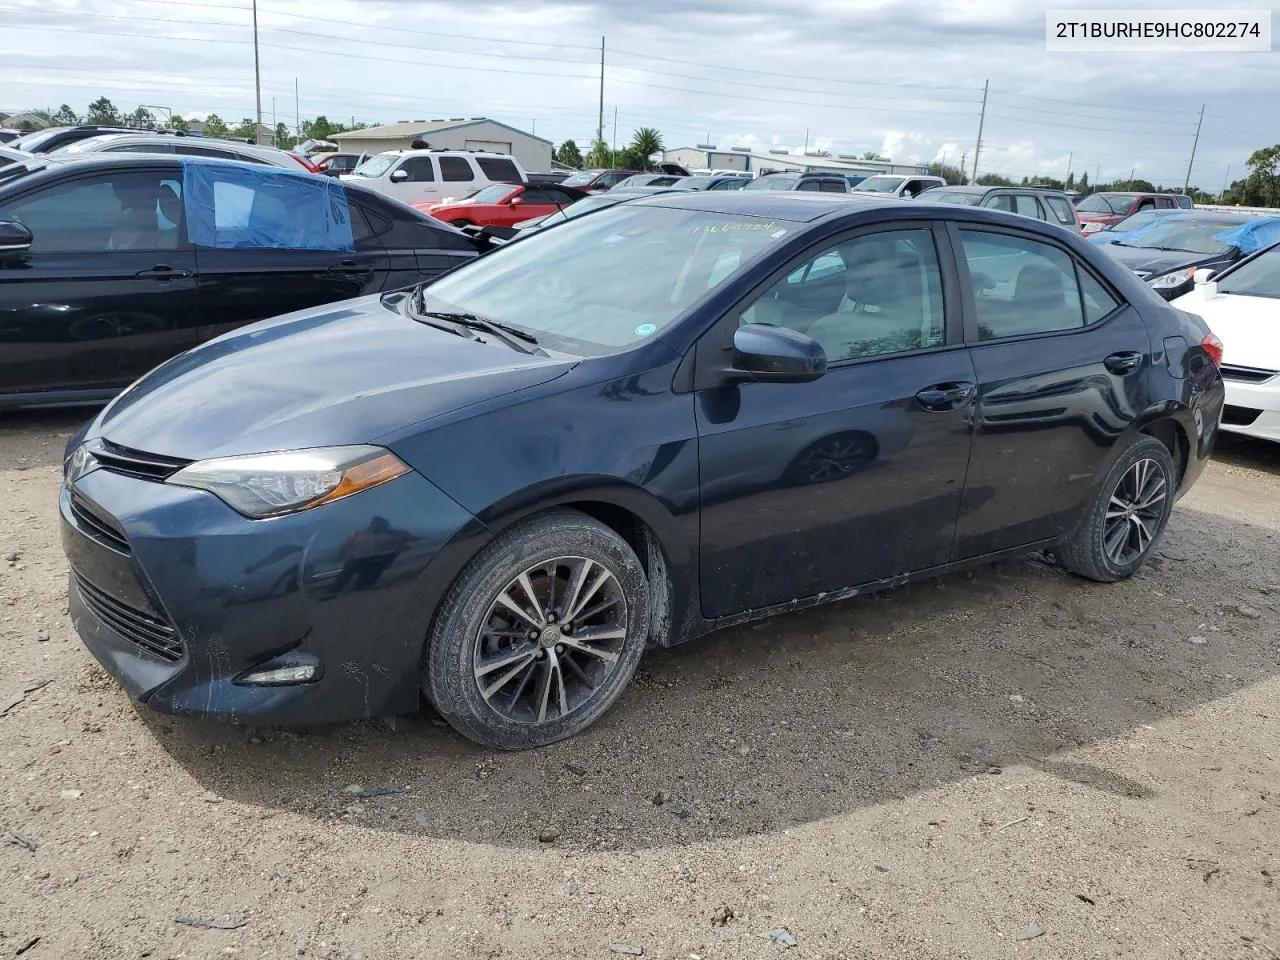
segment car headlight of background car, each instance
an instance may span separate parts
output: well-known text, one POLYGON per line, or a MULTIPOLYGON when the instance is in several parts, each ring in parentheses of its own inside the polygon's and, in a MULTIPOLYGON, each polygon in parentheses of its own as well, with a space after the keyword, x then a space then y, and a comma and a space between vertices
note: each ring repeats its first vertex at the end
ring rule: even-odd
POLYGON ((1154 289, 1170 289, 1179 287, 1188 282, 1193 278, 1197 268, 1193 267, 1162 274, 1146 281, 1154 289))
POLYGON ((199 461, 181 469, 166 480, 170 484, 204 490, 217 496, 238 512, 253 520, 298 512, 340 499, 389 481, 409 472, 410 468, 384 448, 372 446, 343 446, 245 455, 199 461))

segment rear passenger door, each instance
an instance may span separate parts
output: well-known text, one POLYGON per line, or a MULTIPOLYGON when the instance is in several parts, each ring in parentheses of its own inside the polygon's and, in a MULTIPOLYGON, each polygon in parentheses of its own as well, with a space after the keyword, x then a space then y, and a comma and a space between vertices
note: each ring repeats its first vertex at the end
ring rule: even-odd
POLYGON ((192 219, 191 238, 195 246, 202 314, 200 337, 205 341, 246 323, 378 291, 386 282, 387 256, 367 221, 347 203, 335 204, 335 191, 346 191, 330 178, 282 175, 273 168, 202 164, 188 167, 188 212, 192 219))
POLYGON ((978 387, 972 455, 957 534, 957 560, 1056 538, 1064 533, 1110 458, 1114 441, 1146 405, 1146 381, 1151 358, 1151 341, 1141 317, 1065 246, 1040 234, 960 222, 949 225, 965 291, 965 338, 970 347, 978 387))
POLYGON ((417 156, 404 158, 398 167, 389 174, 390 180, 386 194, 406 204, 421 202, 440 202, 444 196, 434 166, 434 158, 425 156, 417 156))
POLYGON ((469 195, 488 183, 473 166, 468 158, 461 156, 441 156, 436 158, 439 164, 441 184, 440 189, 443 199, 460 199, 469 195))

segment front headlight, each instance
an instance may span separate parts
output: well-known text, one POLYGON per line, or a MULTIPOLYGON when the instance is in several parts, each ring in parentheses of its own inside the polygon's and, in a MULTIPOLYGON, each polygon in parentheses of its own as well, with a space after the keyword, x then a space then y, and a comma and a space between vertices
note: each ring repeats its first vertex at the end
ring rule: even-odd
POLYGON ((1196 269, 1193 267, 1164 274, 1147 280, 1148 284, 1154 289, 1169 289, 1181 286, 1193 277, 1196 269))
POLYGON ((260 519, 298 512, 340 499, 389 481, 409 472, 410 468, 389 451, 376 446, 345 446, 245 455, 199 461, 180 470, 167 479, 168 483, 207 491, 217 496, 238 512, 250 518, 260 519))

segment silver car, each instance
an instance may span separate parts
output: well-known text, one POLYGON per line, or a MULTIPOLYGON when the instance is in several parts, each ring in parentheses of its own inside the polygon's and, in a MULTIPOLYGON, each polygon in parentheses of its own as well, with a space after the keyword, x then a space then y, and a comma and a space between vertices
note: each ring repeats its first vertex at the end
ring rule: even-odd
POLYGON ((53 151, 51 156, 60 157, 94 153, 120 153, 175 154, 233 160, 274 166, 292 170, 311 171, 310 167, 297 156, 272 146, 178 134, 139 133, 102 135, 77 141, 53 151))

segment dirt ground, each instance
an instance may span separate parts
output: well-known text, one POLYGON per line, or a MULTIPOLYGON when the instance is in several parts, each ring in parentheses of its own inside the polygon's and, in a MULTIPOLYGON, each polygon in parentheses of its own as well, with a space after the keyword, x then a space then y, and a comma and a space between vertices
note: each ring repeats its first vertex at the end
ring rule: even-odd
POLYGON ((179 721, 138 712, 77 642, 65 613, 65 566, 55 524, 59 454, 76 416, 10 416, 0 428, 0 703, 42 681, 0 717, 0 958, 501 958, 547 957, 762 958, 1280 958, 1280 447, 1225 440, 1219 458, 1178 509, 1158 555, 1135 580, 1111 587, 1085 583, 1031 558, 721 634, 647 659, 621 703, 586 736, 534 753, 494 755, 468 744, 428 716, 299 733, 179 721), (188 926, 180 916, 233 928, 188 926))

